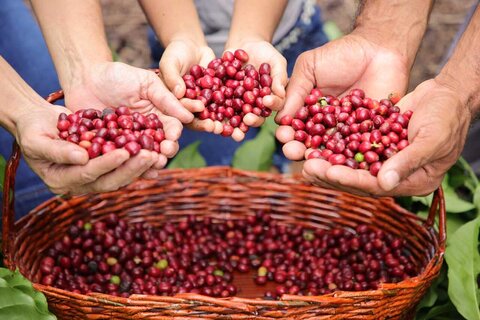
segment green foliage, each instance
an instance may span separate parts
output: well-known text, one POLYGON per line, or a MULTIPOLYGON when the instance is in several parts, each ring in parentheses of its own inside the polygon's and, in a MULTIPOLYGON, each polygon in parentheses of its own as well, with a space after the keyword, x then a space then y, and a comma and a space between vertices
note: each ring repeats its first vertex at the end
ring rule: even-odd
MULTIPOLYGON (((447 214, 447 245, 445 257, 447 263, 444 267, 440 276, 433 284, 417 308, 416 320, 440 319, 461 319, 476 320, 480 319, 479 303, 480 297, 480 290, 478 286, 477 278, 480 272, 479 234, 480 226, 480 184, 472 169, 462 157, 447 173, 442 184, 445 194, 447 214)), ((432 195, 425 197, 406 197, 398 199, 401 205, 425 218, 432 199, 432 195)))
POLYGON ((480 319, 480 291, 478 287, 477 278, 480 273, 479 233, 480 229, 480 216, 460 227, 448 240, 448 245, 445 256, 446 261, 448 265, 448 277, 450 282, 448 293, 453 303, 461 314, 467 319, 480 319))
POLYGON ((275 132, 277 126, 274 121, 273 116, 268 118, 260 130, 260 131, 254 139, 244 142, 237 150, 233 158, 232 165, 235 168, 254 171, 268 171, 271 169, 273 161, 273 156, 276 147, 275 132))
POLYGON ((4 178, 6 166, 6 162, 4 158, 0 155, 0 193, 3 190, 4 178))
POLYGON ((332 21, 326 21, 323 25, 323 30, 327 37, 329 41, 331 41, 339 38, 343 36, 343 34, 339 27, 332 21))
POLYGON ((29 281, 22 276, 18 271, 13 272, 4 268, 0 268, 0 319, 19 320, 56 320, 55 316, 49 312, 46 298, 43 294, 35 290, 29 281))
POLYGON ((199 153, 198 148, 200 144, 200 141, 196 141, 182 149, 169 164, 168 168, 172 169, 177 168, 198 168, 206 166, 206 162, 202 155, 199 153))

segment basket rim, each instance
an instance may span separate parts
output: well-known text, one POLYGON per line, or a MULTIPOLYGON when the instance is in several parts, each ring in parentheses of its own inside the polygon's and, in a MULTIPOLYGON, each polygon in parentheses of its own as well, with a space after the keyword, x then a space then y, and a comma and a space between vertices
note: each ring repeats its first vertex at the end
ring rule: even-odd
MULTIPOLYGON (((224 305, 227 301, 234 304, 234 308, 238 308, 246 311, 250 305, 270 306, 279 304, 292 303, 296 305, 302 304, 331 302, 338 303, 352 303, 359 298, 378 296, 384 296, 392 294, 400 287, 414 287, 419 283, 426 279, 439 268, 439 264, 443 261, 444 250, 445 244, 441 242, 440 235, 433 226, 428 224, 429 220, 418 216, 397 204, 393 198, 389 197, 376 198, 390 203, 396 208, 411 219, 423 222, 422 227, 434 234, 433 241, 438 247, 422 271, 417 276, 406 279, 396 283, 381 283, 377 290, 353 291, 338 290, 332 293, 316 296, 284 295, 278 300, 271 301, 259 298, 243 298, 239 297, 217 298, 191 293, 178 294, 173 296, 143 295, 134 294, 126 298, 100 293, 79 294, 51 286, 46 286, 39 283, 33 283, 34 287, 40 291, 72 299, 88 300, 93 298, 123 306, 128 306, 135 302, 147 299, 164 302, 181 301, 202 301, 209 304, 224 305)), ((257 177, 275 180, 279 178, 291 178, 296 180, 300 183, 309 183, 299 174, 281 174, 265 172, 254 172, 237 169, 226 166, 213 166, 204 168, 184 169, 167 169, 162 173, 166 175, 176 172, 185 172, 194 171, 198 173, 213 171, 219 171, 230 177, 254 174, 257 177)), ((55 203, 63 200, 62 196, 54 196, 34 209, 28 214, 15 222, 15 229, 26 221, 39 210, 55 203)), ((136 185, 145 181, 141 179, 125 187, 124 191, 137 190, 136 185)), ((435 197, 439 199, 437 204, 444 207, 443 192, 440 188, 435 197)), ((362 198, 345 192, 316 187, 333 193, 348 194, 349 197, 362 198)), ((71 196, 69 199, 88 197, 90 195, 71 196)))

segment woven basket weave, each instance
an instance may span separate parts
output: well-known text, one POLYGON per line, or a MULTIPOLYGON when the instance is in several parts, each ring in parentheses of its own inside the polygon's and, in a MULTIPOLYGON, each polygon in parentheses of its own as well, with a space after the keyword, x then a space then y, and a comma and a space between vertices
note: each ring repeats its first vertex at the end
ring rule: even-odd
MULTIPOLYGON (((7 165, 3 210, 3 247, 6 265, 11 269, 18 268, 22 274, 34 282, 34 287, 46 295, 51 310, 61 319, 261 319, 411 319, 416 306, 441 268, 445 246, 445 206, 442 189, 436 191, 427 221, 399 207, 391 198, 363 198, 337 191, 311 186, 300 178, 272 174, 240 171, 225 167, 214 167, 191 170, 164 170, 156 181, 140 180, 116 192, 66 198, 56 197, 39 206, 14 224, 13 191, 16 170, 20 156, 19 148, 15 145, 13 154, 7 165), (179 221, 192 214, 223 219, 236 219, 253 214, 259 210, 265 210, 281 223, 328 229, 334 227, 354 228, 359 224, 367 224, 406 239, 406 246, 415 258, 417 264, 424 267, 418 276, 394 284, 384 283, 376 290, 356 292, 337 291, 323 296, 310 296, 284 295, 279 301, 270 301, 243 296, 223 299, 193 294, 180 294, 173 297, 136 295, 125 298, 95 293, 84 295, 38 284, 40 280, 39 264, 43 251, 66 233, 70 224, 79 219, 95 221, 113 212, 129 222, 145 222, 158 227, 166 221, 179 221), (435 231, 434 222, 437 212, 439 216, 439 232, 435 231)), ((239 284, 243 293, 262 292, 250 281, 239 284)), ((60 92, 48 98, 52 101, 62 97, 60 92)))

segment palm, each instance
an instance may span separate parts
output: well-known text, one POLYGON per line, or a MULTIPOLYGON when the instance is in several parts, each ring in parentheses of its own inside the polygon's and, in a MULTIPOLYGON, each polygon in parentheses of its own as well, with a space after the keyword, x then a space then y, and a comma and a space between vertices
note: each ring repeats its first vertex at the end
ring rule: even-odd
POLYGON ((395 92, 404 93, 406 89, 408 81, 408 70, 405 63, 400 55, 380 47, 356 35, 349 35, 327 44, 320 48, 310 51, 314 56, 312 67, 313 67, 315 85, 327 94, 332 94, 337 96, 347 94, 350 89, 357 88, 361 88, 371 97, 379 99, 386 98, 389 93, 395 92))

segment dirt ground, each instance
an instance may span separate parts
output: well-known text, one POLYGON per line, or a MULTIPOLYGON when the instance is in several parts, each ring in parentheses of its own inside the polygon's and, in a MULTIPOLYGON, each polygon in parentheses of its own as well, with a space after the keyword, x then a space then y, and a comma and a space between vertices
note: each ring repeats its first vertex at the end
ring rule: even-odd
MULTIPOLYGON (((411 77, 410 88, 414 88, 420 82, 433 76, 437 73, 454 37, 475 0, 437 0, 431 15, 429 26, 413 69, 411 77)), ((147 32, 147 22, 136 0, 101 0, 109 42, 112 48, 118 52, 121 61, 137 66, 146 67, 150 65, 150 54, 146 36, 147 32)), ((324 20, 330 20, 335 22, 343 32, 349 32, 356 9, 356 2, 351 0, 320 0, 319 4, 321 7, 324 20)))

